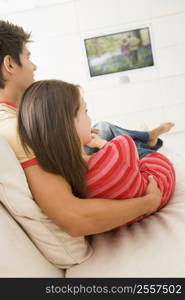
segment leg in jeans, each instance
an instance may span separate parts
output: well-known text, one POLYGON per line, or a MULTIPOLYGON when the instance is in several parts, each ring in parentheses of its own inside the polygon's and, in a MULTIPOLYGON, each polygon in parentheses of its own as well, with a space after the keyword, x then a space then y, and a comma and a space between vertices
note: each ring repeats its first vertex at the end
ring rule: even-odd
MULTIPOLYGON (((149 139, 149 135, 146 131, 142 131, 128 130, 109 123, 107 122, 99 122, 92 127, 95 128, 99 129, 99 131, 98 135, 99 135, 104 139, 108 141, 113 139, 115 136, 122 135, 122 134, 129 135, 134 141, 136 145, 137 151, 138 149, 139 158, 141 158, 150 153, 156 152, 162 145, 163 143, 161 139, 158 139, 157 143, 154 147, 150 147, 145 143, 147 143, 149 139)), ((98 151, 98 149, 96 148, 90 148, 86 146, 85 145, 85 150, 88 155, 90 155, 93 153, 98 151)))

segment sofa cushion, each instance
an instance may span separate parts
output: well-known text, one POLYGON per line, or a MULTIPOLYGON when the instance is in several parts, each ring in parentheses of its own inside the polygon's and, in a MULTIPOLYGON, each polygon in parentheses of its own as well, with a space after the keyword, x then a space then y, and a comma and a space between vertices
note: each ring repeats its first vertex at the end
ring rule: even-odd
POLYGON ((64 271, 57 268, 47 260, 43 256, 34 245, 28 237, 17 223, 0 203, 0 235, 1 239, 0 272, 0 277, 60 277, 64 277, 64 271))
POLYGON ((185 227, 185 157, 183 151, 185 147, 185 132, 180 133, 175 133, 164 137, 164 146, 160 151, 168 156, 174 164, 176 172, 176 180, 177 180, 175 192, 173 196, 165 207, 158 212, 139 222, 127 227, 120 228, 111 232, 101 234, 93 236, 91 241, 94 251, 94 253, 89 260, 83 263, 79 266, 75 266, 66 271, 66 277, 185 277, 185 233, 184 235, 185 227))
POLYGON ((46 258, 56 266, 60 268, 68 268, 85 260, 92 254, 92 250, 88 243, 84 237, 72 237, 52 222, 41 210, 33 199, 26 180, 23 170, 15 156, 13 151, 5 140, 1 138, 0 141, 0 200, 14 218, 24 229, 33 242, 46 258))

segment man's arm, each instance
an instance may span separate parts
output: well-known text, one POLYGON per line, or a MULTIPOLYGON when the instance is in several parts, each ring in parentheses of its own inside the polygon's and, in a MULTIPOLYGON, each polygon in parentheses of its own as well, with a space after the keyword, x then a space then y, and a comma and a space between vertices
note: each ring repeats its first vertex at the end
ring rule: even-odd
POLYGON ((161 194, 154 180, 155 179, 150 179, 151 183, 150 182, 146 196, 124 200, 96 199, 82 199, 74 196, 68 183, 63 178, 63 177, 46 172, 37 165, 34 166, 31 166, 24 169, 30 189, 35 200, 43 211, 54 223, 58 224, 61 228, 72 236, 84 236, 104 232, 128 222, 141 215, 149 214, 155 211, 159 206, 161 198, 161 194))

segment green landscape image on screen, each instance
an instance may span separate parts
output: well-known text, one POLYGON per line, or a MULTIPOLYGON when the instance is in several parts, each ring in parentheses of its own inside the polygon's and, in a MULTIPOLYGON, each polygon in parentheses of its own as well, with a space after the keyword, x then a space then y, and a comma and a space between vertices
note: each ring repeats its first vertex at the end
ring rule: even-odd
POLYGON ((152 66, 154 65, 151 43, 150 37, 149 28, 143 28, 139 29, 106 35, 104 36, 95 37, 84 40, 88 62, 90 74, 92 77, 95 76, 131 70, 141 68, 152 66))

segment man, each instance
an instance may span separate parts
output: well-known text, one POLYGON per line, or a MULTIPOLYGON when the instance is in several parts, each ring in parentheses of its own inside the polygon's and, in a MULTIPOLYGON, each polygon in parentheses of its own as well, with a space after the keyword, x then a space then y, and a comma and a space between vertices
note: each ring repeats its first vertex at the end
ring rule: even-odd
POLYGON ((96 199, 81 199, 74 196, 68 183, 60 176, 45 172, 37 163, 34 154, 30 151, 29 156, 23 149, 16 130, 17 126, 16 113, 18 102, 22 94, 25 90, 34 80, 34 72, 37 67, 30 60, 30 53, 27 48, 27 44, 30 38, 30 34, 24 32, 22 28, 8 22, 0 21, 0 135, 6 139, 15 153, 24 170, 31 191, 35 200, 44 212, 57 224, 65 231, 73 236, 83 236, 103 232, 111 229, 129 221, 143 214, 149 214, 153 212, 159 207, 161 194, 153 178, 149 178, 150 183, 146 195, 142 197, 124 200, 96 199))
POLYGON ((30 53, 26 46, 26 43, 29 42, 30 34, 25 33, 22 29, 2 21, 0 23, 0 61, 1 65, 0 74, 0 106, 1 116, 0 135, 6 139, 9 143, 12 149, 16 150, 17 156, 21 163, 24 163, 25 159, 27 162, 27 157, 21 150, 22 148, 18 139, 16 131, 16 109, 18 100, 21 96, 22 92, 34 81, 34 71, 36 70, 36 66, 30 60, 30 53))

